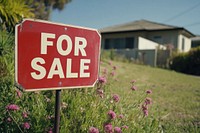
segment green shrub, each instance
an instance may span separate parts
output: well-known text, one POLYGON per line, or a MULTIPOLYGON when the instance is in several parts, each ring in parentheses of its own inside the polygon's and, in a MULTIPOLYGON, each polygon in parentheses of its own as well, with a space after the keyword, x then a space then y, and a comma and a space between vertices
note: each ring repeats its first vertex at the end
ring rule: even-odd
POLYGON ((200 75, 200 46, 196 48, 191 50, 190 52, 189 50, 188 64, 189 74, 200 75))
POLYGON ((0 31, 0 81, 4 79, 9 78, 11 76, 13 76, 14 72, 14 36, 10 33, 5 32, 7 31, 0 31))
POLYGON ((200 75, 200 47, 196 47, 198 48, 191 49, 189 52, 185 53, 181 53, 174 56, 171 60, 170 69, 180 72, 188 74, 196 75, 200 75))

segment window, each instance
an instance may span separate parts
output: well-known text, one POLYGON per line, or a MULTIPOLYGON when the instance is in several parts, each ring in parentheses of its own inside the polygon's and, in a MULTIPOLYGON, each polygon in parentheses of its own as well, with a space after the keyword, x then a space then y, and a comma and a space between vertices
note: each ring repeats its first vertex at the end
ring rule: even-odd
POLYGON ((114 47, 113 45, 114 49, 124 49, 125 47, 125 40, 122 38, 117 38, 113 40, 113 43, 114 47))
POLYGON ((105 42, 105 47, 103 48, 107 49, 111 49, 110 43, 110 39, 106 39, 105 42))
POLYGON ((182 51, 184 51, 185 47, 185 40, 186 39, 182 38, 182 51))
POLYGON ((133 49, 134 47, 134 38, 132 37, 128 37, 130 38, 126 38, 126 48, 133 49))
POLYGON ((127 38, 117 38, 105 39, 105 47, 103 48, 108 49, 127 49, 125 48, 133 49, 134 47, 134 37, 129 37, 127 38))

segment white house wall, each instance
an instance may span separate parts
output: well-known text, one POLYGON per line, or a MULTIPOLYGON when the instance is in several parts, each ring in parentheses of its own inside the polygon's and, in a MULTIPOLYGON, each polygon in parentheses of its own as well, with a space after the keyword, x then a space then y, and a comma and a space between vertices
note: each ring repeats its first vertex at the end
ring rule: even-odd
POLYGON ((165 49, 167 48, 161 45, 159 46, 159 44, 155 42, 149 40, 141 37, 139 37, 138 40, 138 49, 141 50, 150 50, 155 49, 159 47, 160 47, 161 49, 165 49))
POLYGON ((191 48, 191 39, 186 37, 183 35, 179 35, 178 40, 178 50, 181 52, 188 52, 191 48), (183 41, 184 39, 184 43, 183 41))

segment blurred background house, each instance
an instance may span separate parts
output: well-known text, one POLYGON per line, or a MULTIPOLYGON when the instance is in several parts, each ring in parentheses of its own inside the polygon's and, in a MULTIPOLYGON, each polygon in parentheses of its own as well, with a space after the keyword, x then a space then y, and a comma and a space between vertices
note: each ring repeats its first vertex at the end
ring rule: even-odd
POLYGON ((192 44, 191 46, 192 48, 200 46, 200 35, 196 35, 196 36, 191 38, 192 44))
POLYGON ((168 59, 170 55, 170 51, 175 50, 179 52, 186 52, 190 50, 191 46, 191 38, 196 36, 184 28, 175 26, 167 25, 146 20, 139 20, 133 22, 104 28, 99 30, 102 36, 102 49, 107 50, 112 49, 117 53, 126 57, 130 59, 142 61, 145 64, 153 66, 159 66, 166 65, 168 59))

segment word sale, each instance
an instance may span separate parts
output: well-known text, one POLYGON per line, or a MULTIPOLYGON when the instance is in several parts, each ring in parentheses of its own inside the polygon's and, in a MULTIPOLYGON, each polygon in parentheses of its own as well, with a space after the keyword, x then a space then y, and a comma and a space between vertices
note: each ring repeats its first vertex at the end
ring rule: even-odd
MULTIPOLYGON (((54 58, 51 64, 51 66, 49 70, 45 67, 46 61, 41 57, 34 57, 31 62, 31 67, 35 71, 31 72, 31 77, 37 80, 40 80, 46 77, 47 79, 51 79, 56 75, 60 77, 61 78, 90 78, 89 65, 91 63, 91 59, 80 59, 78 63, 72 59, 70 58, 66 58, 65 68, 66 72, 63 71, 63 64, 61 64, 61 62, 60 58, 54 58), (72 67, 73 63, 74 65, 79 64, 81 64, 77 67, 79 67, 79 71, 75 72, 72 72, 72 67)), ((72 39, 67 35, 60 35, 57 40, 55 45, 52 40, 56 39, 56 35, 51 33, 41 33, 41 41, 40 54, 43 55, 47 55, 48 53, 48 48, 52 47, 52 46, 56 45, 57 52, 62 56, 65 57, 68 55, 73 53, 73 57, 78 57, 83 56, 81 57, 87 56, 86 50, 85 49, 87 46, 87 41, 85 38, 81 37, 75 37, 75 42, 73 46, 72 39), (67 41, 67 48, 63 50, 63 41, 67 41)))

